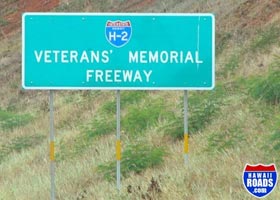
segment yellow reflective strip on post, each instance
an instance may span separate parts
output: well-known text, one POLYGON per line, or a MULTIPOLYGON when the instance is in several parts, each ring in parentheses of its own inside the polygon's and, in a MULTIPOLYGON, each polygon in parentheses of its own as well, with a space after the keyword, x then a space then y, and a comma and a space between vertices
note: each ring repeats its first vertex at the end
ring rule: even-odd
POLYGON ((55 160, 54 151, 54 141, 51 141, 50 144, 50 160, 53 161, 55 160))
POLYGON ((121 160, 121 142, 122 141, 118 140, 116 142, 116 160, 121 160))
POLYGON ((184 134, 184 153, 188 153, 188 136, 189 138, 188 134, 184 134))

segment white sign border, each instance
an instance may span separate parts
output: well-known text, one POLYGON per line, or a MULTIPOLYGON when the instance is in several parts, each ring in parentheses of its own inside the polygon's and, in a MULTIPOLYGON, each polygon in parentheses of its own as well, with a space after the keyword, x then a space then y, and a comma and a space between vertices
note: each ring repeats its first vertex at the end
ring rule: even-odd
POLYGON ((58 12, 60 13, 52 12, 26 12, 22 14, 22 85, 23 89, 28 90, 210 90, 214 89, 215 85, 215 18, 214 14, 210 13, 77 13, 79 12, 72 13, 58 12), (51 86, 45 87, 34 87, 26 86, 24 82, 25 78, 25 17, 29 15, 34 16, 43 16, 41 15, 50 16, 196 16, 200 17, 207 16, 212 18, 212 85, 209 87, 49 87, 51 86))

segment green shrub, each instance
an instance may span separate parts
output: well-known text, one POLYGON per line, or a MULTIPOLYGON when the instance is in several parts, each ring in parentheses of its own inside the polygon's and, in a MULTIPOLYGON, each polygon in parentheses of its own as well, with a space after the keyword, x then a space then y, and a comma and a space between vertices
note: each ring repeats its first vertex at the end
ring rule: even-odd
POLYGON ((268 103, 274 104, 278 104, 280 101, 280 70, 278 71, 272 71, 266 76, 257 78, 252 82, 252 86, 250 87, 249 92, 253 97, 257 99, 261 99, 267 102, 268 103))
POLYGON ((213 99, 206 99, 198 103, 194 106, 190 108, 189 127, 189 133, 191 134, 199 131, 204 129, 208 123, 209 124, 211 122, 216 113, 218 113, 219 109, 219 105, 217 101, 213 99))
MULTIPOLYGON (((61 140, 59 144, 59 149, 56 155, 58 161, 67 159, 72 158, 80 154, 86 150, 86 149, 92 145, 92 141, 97 137, 109 134, 116 130, 116 120, 115 116, 116 108, 116 104, 115 100, 113 101, 106 101, 98 111, 99 114, 93 120, 89 122, 84 124, 81 128, 81 132, 79 136, 74 139, 74 142, 61 140)), ((138 91, 132 91, 126 92, 126 91, 121 93, 121 105, 123 106, 134 103, 139 102, 142 98, 146 96, 146 92, 138 91)), ((92 93, 92 95, 99 95, 99 93, 92 93)))
POLYGON ((146 130, 149 127, 155 125, 158 121, 159 118, 168 119, 174 115, 171 111, 170 112, 162 99, 159 99, 152 102, 148 102, 141 107, 131 107, 126 115, 123 117, 122 122, 122 129, 130 135, 134 136, 139 134, 146 130))
POLYGON ((0 128, 3 130, 11 130, 17 127, 23 126, 27 124, 33 119, 32 115, 28 114, 16 114, 6 111, 0 109, 0 128))
MULTIPOLYGON (((193 134, 204 129, 213 119, 219 111, 220 110, 220 106, 221 104, 219 99, 216 100, 212 99, 204 99, 204 100, 200 97, 196 95, 189 99, 191 99, 197 103, 195 104, 189 104, 188 109, 189 107, 188 118, 188 130, 189 134, 193 134)), ((183 114, 182 112, 181 116, 172 118, 169 123, 162 127, 163 133, 170 136, 175 140, 179 139, 183 139, 184 135, 184 123, 183 114)))
POLYGON ((195 133, 205 128, 207 124, 211 123, 211 122, 219 111, 220 107, 223 103, 222 101, 225 94, 224 88, 221 86, 216 86, 216 88, 212 91, 202 92, 198 92, 194 95, 189 98, 189 128, 189 132, 190 134, 195 133))
POLYGON ((234 148, 243 144, 244 144, 246 138, 242 132, 241 128, 239 126, 235 126, 231 128, 222 132, 213 133, 208 136, 208 146, 207 150, 211 152, 213 152, 219 151, 217 152, 228 150, 226 149, 234 148))
MULTIPOLYGON (((150 167, 158 166, 158 165, 162 164, 164 160, 164 156, 168 154, 167 153, 162 147, 154 147, 147 144, 137 144, 135 145, 129 145, 124 151, 122 156, 121 165, 121 175, 125 177, 131 172, 134 172, 138 174, 150 167)), ((114 180, 114 179, 116 175, 116 162, 114 161, 103 165, 99 165, 98 168, 99 173, 103 175, 105 179, 110 180, 114 180)))
POLYGON ((157 121, 159 117, 160 113, 161 110, 160 110, 157 108, 156 107, 152 109, 146 108, 137 108, 133 107, 135 108, 130 109, 127 115, 123 118, 122 123, 122 129, 131 135, 136 135, 140 133, 145 130, 148 126, 154 125, 157 121))
MULTIPOLYGON (((207 124, 211 123, 211 122, 219 111, 220 107, 223 103, 222 101, 225 94, 224 88, 218 85, 213 91, 200 92, 196 92, 188 98, 188 128, 189 134, 193 134, 204 129, 207 124)), ((183 108, 180 116, 171 115, 169 119, 169 123, 168 123, 161 128, 165 134, 171 136, 175 140, 179 139, 183 139, 184 135, 183 102, 183 98, 179 107, 183 108)))
POLYGON ((179 118, 175 118, 169 122, 169 123, 162 127, 164 134, 168 135, 175 140, 179 140, 183 139, 184 135, 184 128, 183 117, 177 117, 179 118))
POLYGON ((82 132, 85 136, 87 139, 97 137, 95 136, 99 136, 112 133, 113 130, 115 129, 116 125, 115 126, 116 122, 115 121, 111 119, 106 117, 101 117, 103 118, 96 118, 90 123, 83 128, 82 132))
MULTIPOLYGON (((121 109, 127 106, 135 104, 139 102, 145 97, 146 97, 148 93, 145 91, 123 91, 120 93, 121 101, 120 103, 121 109)), ((116 113, 116 99, 112 100, 114 101, 109 101, 105 102, 101 108, 101 112, 103 112, 107 114, 112 114, 116 113)))
POLYGON ((121 93, 121 106, 127 106, 131 104, 135 104, 142 100, 142 99, 148 95, 147 91, 125 91, 121 93))

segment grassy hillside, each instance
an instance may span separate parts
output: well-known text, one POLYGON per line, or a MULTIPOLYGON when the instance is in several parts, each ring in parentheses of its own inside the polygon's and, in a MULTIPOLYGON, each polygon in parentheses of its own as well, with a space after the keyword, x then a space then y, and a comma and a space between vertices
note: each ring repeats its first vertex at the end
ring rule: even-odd
MULTIPOLYGON (((274 163, 280 169, 280 11, 279 1, 270 0, 258 1, 235 0, 223 1, 206 0, 191 1, 173 0, 121 0, 117 1, 109 0, 104 1, 90 0, 65 0, 53 11, 75 12, 210 12, 216 15, 216 88, 212 91, 191 91, 189 98, 189 115, 190 145, 189 164, 185 167, 183 157, 183 91, 121 91, 121 123, 123 151, 122 166, 122 188, 119 194, 115 188, 115 91, 55 91, 56 174, 57 199, 98 199, 153 199, 182 200, 193 199, 255 199, 243 189, 242 175, 245 164, 274 163)), ((48 91, 25 91, 21 89, 21 31, 15 31, 7 37, 1 38, 0 45, 0 200, 12 200, 49 199, 50 188, 48 144, 49 140, 49 122, 48 91)), ((280 199, 280 184, 266 199, 280 199)))

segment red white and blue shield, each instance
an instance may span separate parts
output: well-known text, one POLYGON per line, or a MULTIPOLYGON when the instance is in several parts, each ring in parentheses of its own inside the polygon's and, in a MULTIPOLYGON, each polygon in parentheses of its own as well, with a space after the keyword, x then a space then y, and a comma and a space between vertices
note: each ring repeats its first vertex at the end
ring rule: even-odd
POLYGON ((277 183, 277 173, 275 164, 267 165, 260 164, 256 165, 254 165, 246 164, 243 174, 243 182, 244 186, 249 193, 258 198, 260 198, 264 197, 268 195, 272 192, 275 187, 277 183))
POLYGON ((132 30, 131 23, 129 20, 125 21, 118 20, 116 21, 112 21, 108 20, 106 23, 105 32, 106 38, 110 44, 116 47, 122 47, 128 43, 130 39, 132 34, 132 30))

